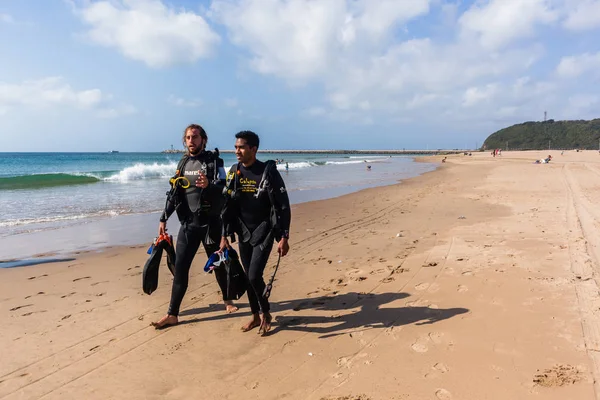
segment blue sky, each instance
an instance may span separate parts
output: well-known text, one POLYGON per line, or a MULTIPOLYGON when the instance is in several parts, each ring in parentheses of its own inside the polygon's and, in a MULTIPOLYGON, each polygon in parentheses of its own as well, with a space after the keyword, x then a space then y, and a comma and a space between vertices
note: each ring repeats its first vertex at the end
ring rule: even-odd
POLYGON ((180 147, 181 130, 190 123, 200 123, 209 132, 209 145, 231 149, 235 132, 251 128, 261 136, 263 149, 379 149, 472 148, 498 129, 519 122, 542 119, 545 110, 552 119, 588 119, 600 117, 600 0, 500 0, 478 1, 426 0, 255 0, 168 1, 164 0, 0 0, 0 151, 158 151, 173 146, 180 147))

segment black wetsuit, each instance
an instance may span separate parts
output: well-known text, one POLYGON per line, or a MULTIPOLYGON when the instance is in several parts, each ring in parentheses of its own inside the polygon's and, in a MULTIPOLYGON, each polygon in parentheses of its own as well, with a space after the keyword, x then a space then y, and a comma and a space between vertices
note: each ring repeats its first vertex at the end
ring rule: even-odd
MULTIPOLYGON (((184 163, 185 155, 178 167, 178 175, 187 177, 191 185, 188 189, 179 188, 171 199, 169 198, 160 219, 164 223, 176 209, 181 225, 177 238, 175 270, 170 305, 168 314, 177 316, 184 296, 188 286, 190 267, 201 242, 208 257, 219 249, 219 244, 221 229, 220 213, 222 206, 222 192, 225 182, 225 172, 223 166, 223 160, 214 153, 205 151, 195 156, 190 156, 184 163), (204 189, 194 186, 199 174, 199 170, 206 175, 210 185, 204 189)), ((215 269, 215 275, 225 301, 227 278, 225 269, 215 269)))
POLYGON ((270 168, 264 190, 259 190, 266 164, 257 160, 248 168, 244 167, 241 163, 232 167, 227 177, 227 187, 235 192, 234 196, 229 196, 222 213, 223 223, 223 236, 228 236, 233 233, 237 233, 239 240, 240 259, 248 277, 249 285, 247 292, 252 313, 256 314, 260 311, 269 312, 270 308, 269 301, 262 296, 265 286, 263 273, 273 246, 273 240, 279 241, 283 237, 289 237, 291 214, 289 200, 283 180, 275 165, 270 168))

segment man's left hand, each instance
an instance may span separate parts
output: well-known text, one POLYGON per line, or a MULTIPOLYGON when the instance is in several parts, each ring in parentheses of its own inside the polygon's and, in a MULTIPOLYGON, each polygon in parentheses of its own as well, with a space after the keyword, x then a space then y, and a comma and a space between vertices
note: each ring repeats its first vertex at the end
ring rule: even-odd
POLYGON ((208 180, 205 174, 202 173, 201 172, 196 180, 195 186, 205 189, 209 184, 208 180))
POLYGON ((288 239, 286 238, 282 238, 278 243, 278 250, 277 248, 278 254, 282 257, 283 257, 289 252, 289 248, 288 239))

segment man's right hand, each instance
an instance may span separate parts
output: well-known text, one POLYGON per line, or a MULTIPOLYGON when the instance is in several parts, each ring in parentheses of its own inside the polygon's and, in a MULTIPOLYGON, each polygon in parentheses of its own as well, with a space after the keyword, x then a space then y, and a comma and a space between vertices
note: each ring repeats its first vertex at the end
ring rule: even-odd
POLYGON ((221 239, 219 252, 221 252, 225 250, 226 248, 230 249, 231 247, 227 238, 228 237, 222 237, 221 239))
POLYGON ((158 229, 159 236, 162 235, 166 234, 166 222, 160 222, 159 225, 159 231, 158 229))

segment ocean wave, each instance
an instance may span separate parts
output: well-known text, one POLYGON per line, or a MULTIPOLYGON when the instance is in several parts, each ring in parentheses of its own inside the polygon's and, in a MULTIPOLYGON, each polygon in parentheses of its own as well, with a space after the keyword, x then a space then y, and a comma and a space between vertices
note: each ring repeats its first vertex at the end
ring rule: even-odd
POLYGON ((131 167, 128 167, 111 176, 103 178, 104 181, 113 182, 128 182, 132 180, 136 180, 156 178, 168 178, 173 176, 177 167, 177 163, 173 162, 168 164, 157 164, 159 163, 148 164, 138 163, 131 167))
POLYGON ((92 175, 80 174, 52 173, 47 174, 38 174, 19 176, 14 177, 0 178, 0 190, 31 189, 59 186, 86 184, 98 182, 102 179, 92 175))
MULTIPOLYGON (((302 162, 289 162, 288 165, 289 169, 299 169, 308 168, 316 166, 318 166, 318 163, 305 161, 300 161, 302 162)), ((287 164, 283 163, 277 165, 278 170, 285 170, 287 164)))
POLYGON ((150 164, 138 163, 130 167, 127 167, 119 171, 74 172, 66 173, 54 173, 34 174, 0 178, 0 190, 31 189, 36 189, 61 186, 66 186, 96 183, 101 181, 123 183, 135 180, 158 178, 167 178, 173 175, 177 166, 176 162, 165 164, 154 163, 150 164))

